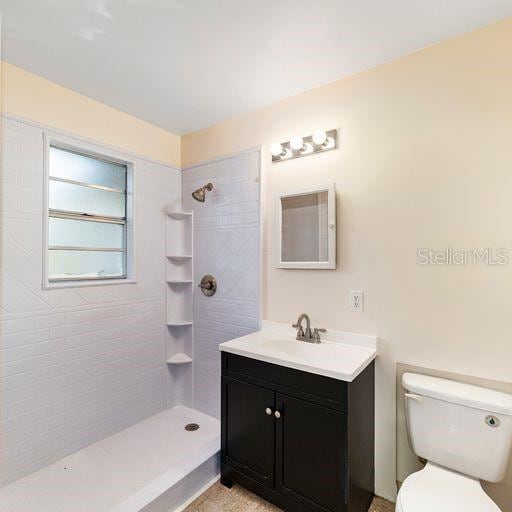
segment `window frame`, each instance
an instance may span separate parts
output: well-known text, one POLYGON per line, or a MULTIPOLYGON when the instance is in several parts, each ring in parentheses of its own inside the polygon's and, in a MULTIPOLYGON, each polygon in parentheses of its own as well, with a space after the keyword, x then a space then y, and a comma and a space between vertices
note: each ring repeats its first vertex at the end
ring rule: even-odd
MULTIPOLYGON (((42 289, 68 288, 122 284, 136 284, 135 269, 135 228, 134 224, 135 206, 135 181, 134 177, 135 169, 135 164, 133 160, 127 160, 126 156, 109 147, 101 146, 70 137, 45 132, 43 136, 44 142, 44 186, 43 209, 43 270, 42 289), (57 148, 97 159, 120 164, 126 167, 125 219, 118 219, 124 226, 124 240, 125 276, 90 277, 84 278, 67 278, 49 279, 49 222, 51 217, 55 217, 88 221, 103 220, 113 221, 115 217, 75 214, 66 210, 61 217, 56 209, 52 211, 58 215, 51 215, 49 200, 50 181, 58 181, 72 184, 74 180, 59 179, 50 178, 50 170, 49 157, 51 146, 57 148)), ((108 187, 97 186, 93 185, 88 187, 107 190, 108 187)), ((76 183, 78 185, 87 186, 87 184, 76 183)))

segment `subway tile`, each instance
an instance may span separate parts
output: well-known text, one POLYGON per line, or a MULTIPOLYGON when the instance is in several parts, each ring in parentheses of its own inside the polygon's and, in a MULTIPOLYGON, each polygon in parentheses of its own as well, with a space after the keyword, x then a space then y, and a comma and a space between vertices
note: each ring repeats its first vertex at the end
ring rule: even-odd
POLYGON ((39 330, 27 331, 22 331, 18 334, 12 333, 12 334, 0 336, 0 348, 5 349, 18 347, 22 345, 38 343, 49 339, 49 329, 37 329, 39 330))
POLYGON ((140 191, 136 221, 138 258, 137 284, 86 288, 42 290, 42 226, 43 156, 42 133, 40 129, 9 119, 4 119, 2 160, 4 164, 3 185, 0 189, 0 231, 3 238, 0 250, 0 299, 5 312, 0 318, 0 402, 2 406, 0 428, 0 485, 21 477, 111 433, 115 432, 165 408, 167 401, 166 393, 167 367, 165 363, 165 293, 164 273, 165 243, 163 235, 165 217, 163 213, 169 203, 180 203, 181 172, 136 158, 137 186, 140 191))

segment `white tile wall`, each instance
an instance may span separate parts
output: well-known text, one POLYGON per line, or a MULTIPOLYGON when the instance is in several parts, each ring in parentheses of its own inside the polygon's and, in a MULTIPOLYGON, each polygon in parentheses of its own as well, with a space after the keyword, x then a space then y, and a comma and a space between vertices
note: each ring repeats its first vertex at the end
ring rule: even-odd
POLYGON ((6 484, 164 409, 167 403, 166 390, 168 371, 165 362, 165 345, 164 208, 180 202, 180 171, 142 159, 136 159, 136 216, 137 284, 131 284, 42 291, 43 142, 41 129, 12 119, 4 119, 0 197, 0 485, 6 484))
POLYGON ((214 297, 206 297, 195 286, 194 307, 194 359, 193 363, 194 407, 219 418, 220 408, 220 355, 218 347, 220 343, 258 330, 260 322, 260 177, 259 151, 251 151, 227 159, 191 168, 183 172, 182 183, 182 204, 186 211, 193 209, 195 213, 194 242, 194 274, 197 282, 206 273, 216 276, 219 289, 214 297), (211 181, 214 187, 213 191, 207 194, 205 203, 200 203, 191 198, 191 191, 211 181))

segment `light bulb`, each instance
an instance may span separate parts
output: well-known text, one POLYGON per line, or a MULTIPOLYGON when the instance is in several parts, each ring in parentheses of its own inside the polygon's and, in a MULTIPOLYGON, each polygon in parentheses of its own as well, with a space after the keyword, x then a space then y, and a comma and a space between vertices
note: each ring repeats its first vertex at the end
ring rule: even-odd
POLYGON ((302 137, 295 136, 290 139, 290 147, 294 150, 299 151, 303 149, 304 147, 304 142, 302 138, 302 137))
POLYGON ((313 134, 312 138, 315 145, 319 145, 320 146, 324 145, 327 141, 327 135, 325 131, 321 130, 316 130, 313 134))
POLYGON ((284 154, 283 148, 281 144, 279 143, 272 143, 270 146, 270 152, 273 156, 277 157, 279 156, 283 156, 284 154))

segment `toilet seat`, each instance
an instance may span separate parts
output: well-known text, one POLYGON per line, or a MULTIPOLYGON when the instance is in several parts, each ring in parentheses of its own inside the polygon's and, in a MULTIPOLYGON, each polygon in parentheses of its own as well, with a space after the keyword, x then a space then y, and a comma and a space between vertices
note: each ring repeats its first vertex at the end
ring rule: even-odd
POLYGON ((484 491, 479 481, 467 476, 436 465, 432 463, 427 463, 426 467, 422 470, 412 474, 405 480, 398 494, 396 512, 501 512, 499 508, 484 491))

